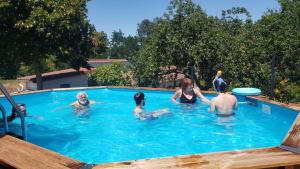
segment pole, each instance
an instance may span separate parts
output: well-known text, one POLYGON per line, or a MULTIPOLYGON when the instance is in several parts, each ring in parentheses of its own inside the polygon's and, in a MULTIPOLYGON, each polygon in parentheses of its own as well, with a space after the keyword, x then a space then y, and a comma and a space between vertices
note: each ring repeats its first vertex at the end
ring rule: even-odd
POLYGON ((275 54, 272 55, 271 68, 271 83, 270 96, 270 100, 273 100, 275 95, 274 91, 275 87, 275 67, 277 55, 275 54))

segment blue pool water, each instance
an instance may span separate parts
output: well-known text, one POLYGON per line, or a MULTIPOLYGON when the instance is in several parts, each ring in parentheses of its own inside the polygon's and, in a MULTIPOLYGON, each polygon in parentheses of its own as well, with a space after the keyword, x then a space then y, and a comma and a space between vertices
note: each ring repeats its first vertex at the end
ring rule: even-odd
MULTIPOLYGON (((257 101, 255 104, 240 104, 238 110, 233 118, 221 118, 207 111, 209 106, 199 101, 194 105, 179 105, 172 103, 170 99, 173 92, 120 89, 91 89, 86 91, 90 99, 106 103, 92 105, 88 114, 82 115, 76 115, 70 106, 56 109, 67 105, 74 101, 78 90, 47 92, 17 96, 14 97, 16 101, 26 103, 28 114, 34 116, 40 116, 40 118, 27 117, 28 141, 38 145, 78 160, 89 163, 99 163, 168 156, 224 151, 275 146, 279 145, 296 117, 297 113, 291 110, 257 101), (163 108, 170 108, 172 113, 156 120, 144 121, 137 120, 133 115, 133 109, 135 105, 133 101, 133 95, 138 91, 143 91, 146 96, 146 110, 150 111, 163 108)), ((10 130, 20 133, 20 120, 16 120, 9 125, 10 130)), ((0 98, 0 102, 7 110, 12 108, 4 98, 0 98)), ((214 95, 205 95, 210 99, 214 95)))

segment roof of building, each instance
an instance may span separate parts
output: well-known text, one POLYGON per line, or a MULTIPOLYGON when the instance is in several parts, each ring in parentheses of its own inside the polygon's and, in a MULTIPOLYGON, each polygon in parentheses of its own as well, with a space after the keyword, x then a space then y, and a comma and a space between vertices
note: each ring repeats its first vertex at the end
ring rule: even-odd
POLYGON ((88 63, 105 63, 120 62, 128 62, 128 60, 126 59, 92 59, 88 60, 88 63))
MULTIPOLYGON (((66 77, 74 75, 77 75, 81 73, 87 73, 95 70, 95 68, 91 68, 90 70, 85 68, 80 68, 78 71, 74 69, 67 69, 55 71, 44 73, 42 75, 43 80, 49 80, 53 79, 66 77)), ((105 63, 122 62, 128 62, 128 60, 126 59, 92 59, 88 60, 88 63, 105 63)), ((31 75, 29 76, 19 77, 18 80, 30 80, 35 81, 36 79, 36 75, 31 75)))
MULTIPOLYGON (((95 70, 95 68, 88 69, 86 68, 80 68, 79 70, 73 69, 67 69, 50 72, 44 73, 42 75, 43 80, 49 80, 57 78, 61 78, 69 76, 76 75, 84 73, 88 73, 95 70)), ((29 76, 19 77, 18 80, 31 80, 35 81, 36 79, 36 75, 31 75, 29 76)))

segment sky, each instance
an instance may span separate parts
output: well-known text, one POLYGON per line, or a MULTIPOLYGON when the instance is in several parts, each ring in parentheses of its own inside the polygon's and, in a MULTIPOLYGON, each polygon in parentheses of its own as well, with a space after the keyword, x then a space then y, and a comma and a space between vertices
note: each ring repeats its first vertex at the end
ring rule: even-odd
MULTIPOLYGON (((104 31, 110 39, 112 31, 121 29, 125 36, 132 35, 132 36, 136 35, 137 26, 143 19, 147 19, 152 20, 157 17, 161 17, 167 10, 170 0, 92 0, 88 2, 88 18, 92 24, 96 27, 97 31, 104 31)), ((201 6, 201 7, 208 15, 213 16, 221 16, 222 9, 223 10, 229 9, 233 7, 245 7, 250 13, 254 21, 259 20, 263 14, 269 9, 279 9, 279 5, 277 0, 193 0, 193 2, 201 6)))

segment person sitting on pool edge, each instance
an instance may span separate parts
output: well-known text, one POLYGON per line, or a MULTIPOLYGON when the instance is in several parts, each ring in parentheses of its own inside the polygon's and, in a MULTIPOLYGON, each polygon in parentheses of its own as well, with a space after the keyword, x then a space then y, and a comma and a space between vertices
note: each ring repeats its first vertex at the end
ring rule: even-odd
POLYGON ((77 101, 74 102, 70 104, 74 108, 77 110, 79 110, 88 109, 89 107, 89 105, 96 103, 95 101, 91 100, 88 99, 88 96, 86 92, 79 92, 76 97, 77 97, 77 101))
POLYGON ((204 96, 202 94, 200 90, 193 87, 193 82, 192 80, 188 78, 184 78, 181 82, 181 89, 177 90, 173 96, 172 96, 171 100, 176 103, 179 103, 175 100, 178 98, 180 99, 180 103, 187 103, 191 104, 196 102, 197 101, 197 97, 199 97, 203 103, 204 102, 210 104, 210 100, 209 100, 204 96))
POLYGON ((238 105, 236 97, 230 94, 226 93, 227 85, 225 82, 221 82, 220 84, 216 81, 215 80, 215 85, 218 90, 218 96, 214 97, 211 101, 211 105, 209 111, 211 112, 215 112, 220 116, 229 116, 234 115, 233 109, 237 109, 238 105))
MULTIPOLYGON (((10 122, 14 120, 19 116, 16 109, 13 107, 12 110, 11 115, 7 117, 8 122, 10 122)), ((19 108, 22 114, 23 113, 25 117, 27 114, 26 109, 26 105, 23 103, 19 103, 16 105, 20 107, 19 108)))
POLYGON ((162 115, 170 112, 169 109, 163 109, 159 110, 149 113, 147 113, 143 107, 144 105, 145 107, 145 96, 143 92, 139 92, 134 95, 134 100, 136 104, 136 107, 134 109, 134 114, 138 119, 143 120, 155 119, 162 115))

